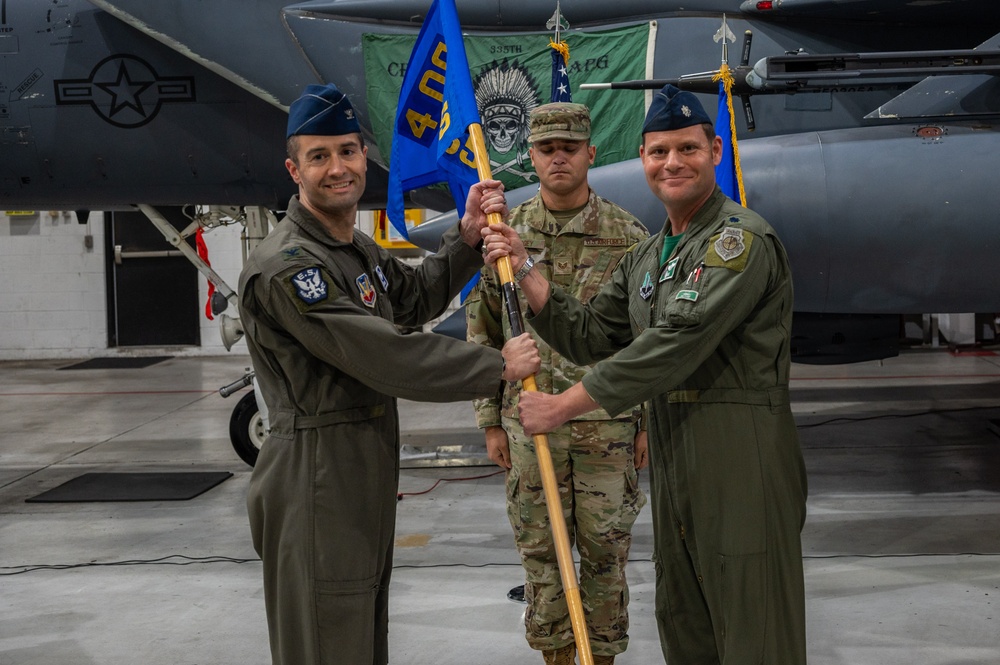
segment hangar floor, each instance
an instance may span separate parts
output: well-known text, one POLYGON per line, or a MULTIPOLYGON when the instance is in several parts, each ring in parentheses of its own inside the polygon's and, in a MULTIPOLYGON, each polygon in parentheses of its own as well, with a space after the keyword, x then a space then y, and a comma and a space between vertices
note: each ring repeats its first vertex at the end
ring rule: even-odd
MULTIPOLYGON (((228 441, 228 418, 237 398, 222 399, 215 390, 241 375, 245 357, 176 357, 142 369, 58 371, 69 361, 6 362, 0 364, 0 654, 2 665, 170 664, 261 665, 269 663, 259 564, 251 547, 243 504, 250 470, 237 458, 228 441), (105 503, 24 503, 27 499, 88 471, 232 471, 234 476, 193 500, 175 502, 105 503)), ((884 362, 832 367, 793 366, 792 399, 810 477, 809 517, 803 534, 811 665, 996 665, 1000 656, 1000 355, 953 355, 945 350, 920 350, 884 362)), ((399 508, 391 622, 392 662, 405 664, 542 663, 522 640, 522 605, 506 600, 506 591, 522 580, 503 506, 502 479, 491 467, 425 467, 427 456, 417 453, 402 474, 399 508)), ((662 663, 652 612, 651 517, 646 507, 636 526, 630 566, 632 641, 620 664, 662 663)), ((468 404, 429 405, 401 403, 407 440, 479 443, 468 404)))

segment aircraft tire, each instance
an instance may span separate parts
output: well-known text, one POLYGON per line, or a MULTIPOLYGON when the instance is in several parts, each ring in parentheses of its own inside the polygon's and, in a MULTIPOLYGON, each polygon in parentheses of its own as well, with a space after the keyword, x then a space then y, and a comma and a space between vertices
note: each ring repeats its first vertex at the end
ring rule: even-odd
POLYGON ((263 423, 256 400, 254 391, 250 391, 241 398, 232 412, 229 429, 231 442, 236 452, 242 460, 252 467, 255 465, 260 449, 266 435, 263 423))

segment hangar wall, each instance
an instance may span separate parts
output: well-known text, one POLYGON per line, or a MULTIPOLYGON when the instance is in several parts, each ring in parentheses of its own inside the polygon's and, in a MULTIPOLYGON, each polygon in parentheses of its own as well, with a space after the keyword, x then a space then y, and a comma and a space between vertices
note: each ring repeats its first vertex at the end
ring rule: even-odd
MULTIPOLYGON (((106 285, 103 214, 94 210, 86 224, 78 224, 75 213, 68 211, 36 211, 22 215, 0 213, 0 359, 76 358, 141 353, 142 347, 108 348, 106 285)), ((204 235, 213 268, 235 289, 242 261, 239 224, 209 231, 204 235)), ((207 287, 206 279, 199 275, 199 313, 201 345, 169 349, 173 355, 227 355, 220 336, 218 318, 210 322, 204 315, 207 287)), ((245 354, 245 343, 241 340, 232 351, 245 354)), ((234 307, 230 307, 229 314, 235 315, 234 307)))

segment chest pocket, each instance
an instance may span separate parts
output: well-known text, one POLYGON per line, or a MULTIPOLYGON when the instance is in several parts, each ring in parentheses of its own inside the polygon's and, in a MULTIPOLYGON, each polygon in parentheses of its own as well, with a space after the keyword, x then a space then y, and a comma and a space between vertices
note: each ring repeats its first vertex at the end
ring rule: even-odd
POLYGON ((689 282, 686 274, 682 275, 683 279, 670 283, 670 287, 657 294, 657 324, 671 328, 676 328, 696 326, 701 323, 706 305, 706 301, 712 297, 712 283, 714 274, 717 269, 702 267, 697 283, 692 278, 689 282))

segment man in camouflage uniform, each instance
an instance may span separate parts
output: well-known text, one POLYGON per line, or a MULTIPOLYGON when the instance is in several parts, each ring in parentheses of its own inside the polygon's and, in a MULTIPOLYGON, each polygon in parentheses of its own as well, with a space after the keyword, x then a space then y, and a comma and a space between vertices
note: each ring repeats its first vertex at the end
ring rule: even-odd
POLYGON ((501 380, 517 380, 536 370, 539 358, 529 337, 522 335, 499 352, 431 333, 401 334, 395 325, 418 325, 440 314, 482 265, 480 230, 489 212, 505 213, 499 181, 487 181, 472 186, 462 221, 443 235, 441 250, 415 269, 400 262, 355 227, 357 204, 365 188, 366 150, 351 103, 335 86, 310 85, 289 110, 287 167, 300 192, 289 201, 287 215, 249 256, 240 278, 240 311, 259 388, 270 413, 270 430, 252 474, 247 500, 253 544, 263 563, 264 591, 272 658, 274 665, 385 665, 388 660, 388 599, 399 469, 399 429, 396 398, 429 401, 459 401, 492 394, 501 380))
MULTIPOLYGON (((600 407, 550 432, 548 438, 570 538, 575 539, 581 560, 580 589, 592 649, 597 665, 610 664, 628 645, 628 598, 625 569, 631 542, 631 526, 646 499, 637 484, 637 469, 645 465, 645 432, 638 429, 639 409, 633 407, 614 420, 600 407)), ((629 247, 649 236, 644 228, 630 213, 596 195, 589 187, 586 175, 597 151, 590 143, 590 112, 583 104, 553 103, 536 108, 530 116, 530 156, 541 183, 538 195, 514 209, 508 223, 519 232, 538 270, 585 302, 595 295, 629 247)), ((478 426, 485 429, 489 457, 505 470, 508 514, 525 571, 526 635, 530 647, 542 651, 546 663, 572 664, 575 645, 532 438, 524 433, 516 416, 519 383, 506 383, 500 397, 475 401, 478 426)), ((487 269, 467 302, 468 340, 499 349, 511 334, 496 273, 487 269)), ((588 369, 573 364, 536 337, 543 363, 536 377, 538 391, 557 394, 577 383, 588 369)))
MULTIPOLYGON (((803 665, 806 661, 804 593, 800 532, 806 515, 806 475, 788 397, 792 295, 791 271, 782 244, 766 220, 725 196, 716 185, 714 167, 721 162, 722 145, 697 97, 668 84, 655 96, 645 120, 640 154, 648 185, 664 204, 668 216, 663 231, 628 253, 601 292, 585 306, 533 269, 520 282, 533 313, 528 321, 546 341, 576 362, 597 362, 578 384, 557 395, 522 392, 519 405, 522 424, 528 433, 546 432, 599 404, 612 414, 627 411, 633 403, 649 401, 652 499, 656 574, 656 616, 665 660, 672 665, 803 665)), ((529 254, 503 225, 492 225, 486 243, 490 261, 512 249, 511 266, 520 270, 529 254)))

